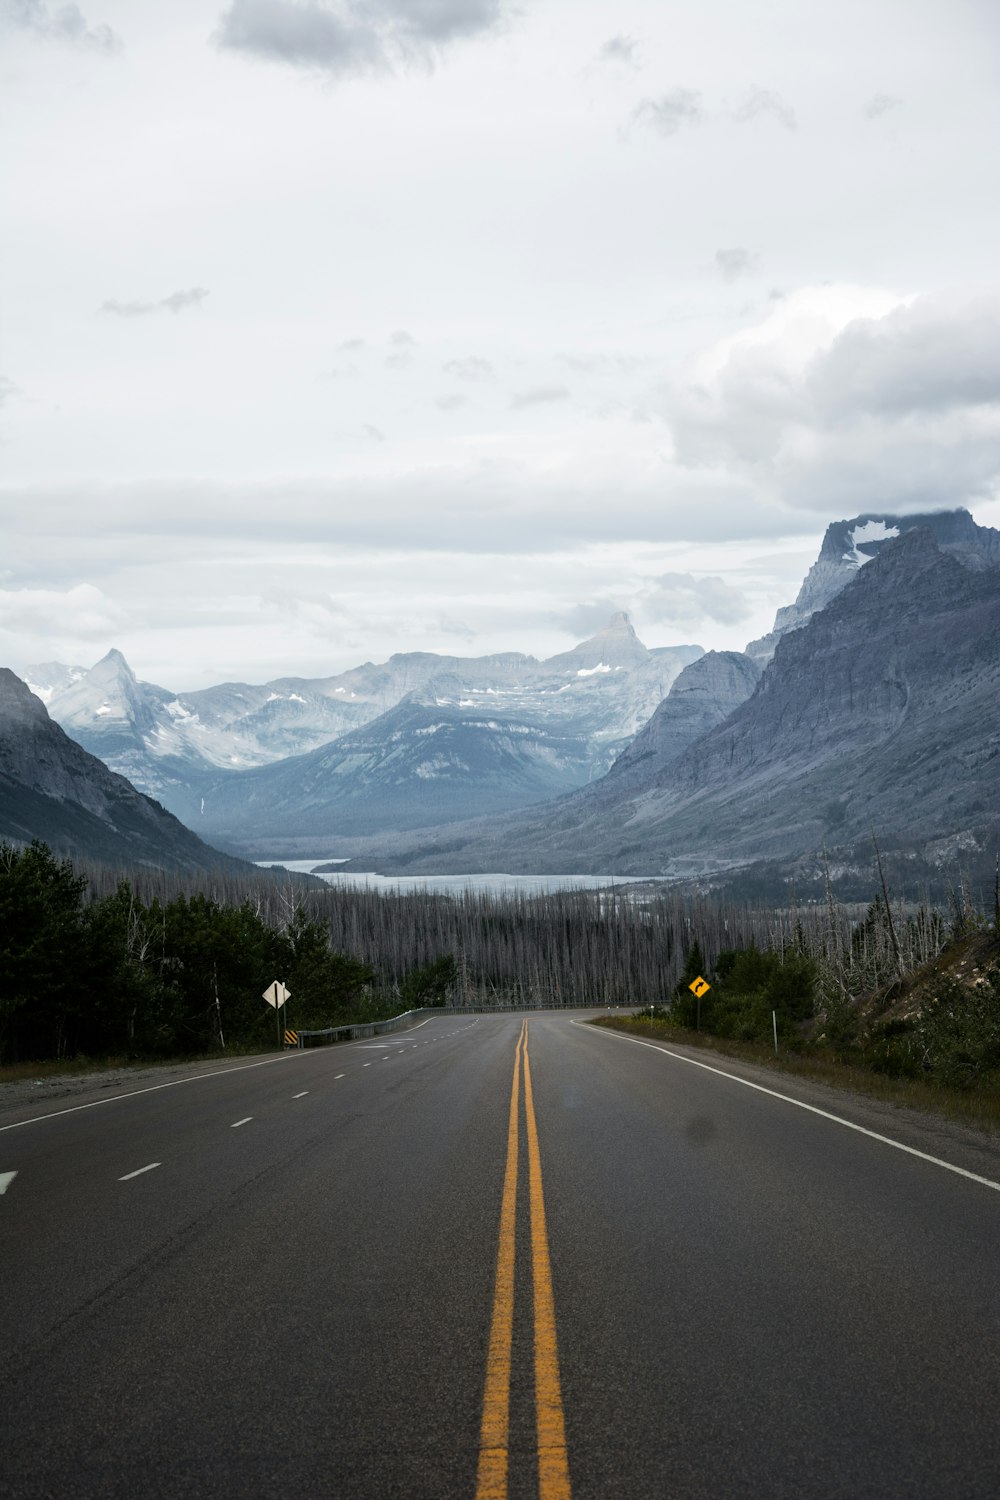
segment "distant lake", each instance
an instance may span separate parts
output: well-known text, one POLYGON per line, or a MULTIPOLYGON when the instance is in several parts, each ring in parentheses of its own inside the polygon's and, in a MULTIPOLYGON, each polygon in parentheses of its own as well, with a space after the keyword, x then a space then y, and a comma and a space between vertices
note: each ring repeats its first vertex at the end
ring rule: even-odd
MULTIPOLYGON (((589 890, 650 880, 657 878, 602 875, 519 875, 499 873, 460 875, 428 875, 410 876, 382 875, 372 872, 344 871, 322 873, 319 878, 333 885, 368 888, 389 893, 422 890, 434 893, 453 895, 469 892, 496 894, 502 893, 532 895, 569 890, 589 890)), ((338 862, 333 860, 319 858, 306 860, 257 860, 257 864, 265 868, 276 865, 295 873, 314 873, 318 865, 338 862)))

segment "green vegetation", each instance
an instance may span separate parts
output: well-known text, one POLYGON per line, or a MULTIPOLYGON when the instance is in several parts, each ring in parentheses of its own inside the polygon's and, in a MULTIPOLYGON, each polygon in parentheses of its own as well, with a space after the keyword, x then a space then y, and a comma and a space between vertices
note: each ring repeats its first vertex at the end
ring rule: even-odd
POLYGON ((627 1019, 600 1022, 688 1044, 705 1045, 844 1087, 861 1089, 921 1107, 931 1107, 1000 1128, 1000 949, 995 928, 959 892, 953 900, 950 920, 923 907, 909 915, 893 914, 887 898, 877 895, 862 919, 849 924, 830 902, 827 925, 806 934, 799 922, 781 947, 724 949, 708 964, 697 941, 692 941, 668 1005, 627 1019), (712 987, 698 999, 689 985, 701 975, 712 987))
POLYGON ((124 879, 110 893, 88 900, 88 882, 40 843, 21 850, 0 845, 0 1060, 60 1058, 81 1055, 172 1056, 236 1046, 268 1046, 274 1036, 274 1015, 260 1000, 265 987, 280 976, 294 997, 288 1019, 298 1026, 326 1026, 354 1016, 373 973, 367 965, 332 949, 326 928, 295 905, 280 926, 271 925, 250 899, 230 906, 204 894, 177 894, 171 900, 142 902, 124 879))
POLYGON ((798 1023, 812 1016, 817 963, 806 954, 790 948, 784 955, 760 950, 753 944, 743 950, 723 950, 711 966, 711 975, 704 972, 707 966, 695 944, 697 963, 688 961, 675 989, 670 1013, 678 1025, 702 1030, 720 1037, 747 1040, 765 1040, 773 1035, 772 1011, 776 1014, 779 1037, 795 1038, 798 1023), (688 985, 700 975, 710 980, 711 988, 699 1001, 688 985))

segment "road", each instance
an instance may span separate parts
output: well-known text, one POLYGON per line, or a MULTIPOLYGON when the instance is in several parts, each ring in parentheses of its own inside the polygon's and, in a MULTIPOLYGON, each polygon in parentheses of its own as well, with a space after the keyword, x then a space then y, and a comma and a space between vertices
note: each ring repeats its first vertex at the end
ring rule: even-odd
POLYGON ((20 1499, 332 1497, 336 1500, 606 1500, 804 1500, 968 1500, 1000 1494, 1000 1146, 952 1128, 716 1057, 645 1045, 582 1023, 579 1012, 436 1018, 391 1038, 192 1071, 191 1079, 117 1098, 95 1090, 63 1105, 37 1105, 0 1116, 2 1340, 0 1494, 20 1499))

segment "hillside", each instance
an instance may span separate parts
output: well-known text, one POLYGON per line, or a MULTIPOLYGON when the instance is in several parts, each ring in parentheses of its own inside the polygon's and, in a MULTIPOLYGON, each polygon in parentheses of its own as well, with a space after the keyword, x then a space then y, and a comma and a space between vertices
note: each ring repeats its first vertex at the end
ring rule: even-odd
POLYGON ((206 845, 172 815, 75 743, 49 716, 44 705, 12 671, 0 667, 0 839, 20 845, 39 838, 59 854, 123 866, 141 866, 186 873, 227 869, 247 871, 247 865, 206 845))

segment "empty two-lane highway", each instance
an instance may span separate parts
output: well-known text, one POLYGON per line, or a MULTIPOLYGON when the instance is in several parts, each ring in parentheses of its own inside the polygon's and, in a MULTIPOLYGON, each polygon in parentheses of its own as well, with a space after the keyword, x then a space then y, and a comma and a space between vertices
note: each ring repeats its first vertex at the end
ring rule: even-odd
POLYGON ((436 1018, 392 1038, 199 1071, 181 1082, 5 1113, 0 1120, 2 1339, 0 1495, 15 1497, 375 1497, 562 1500, 589 1497, 797 1497, 992 1497, 1000 1492, 1000 1149, 830 1097, 770 1074, 636 1042, 556 1014, 436 1018))

